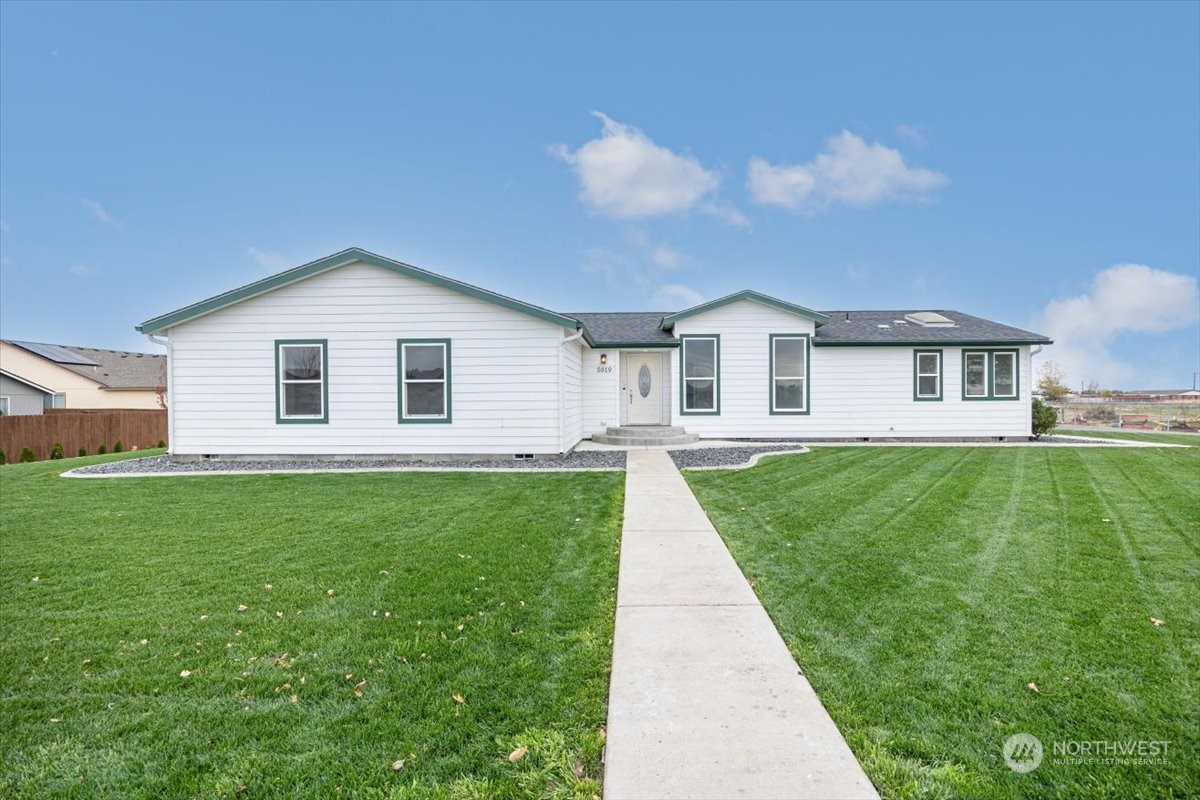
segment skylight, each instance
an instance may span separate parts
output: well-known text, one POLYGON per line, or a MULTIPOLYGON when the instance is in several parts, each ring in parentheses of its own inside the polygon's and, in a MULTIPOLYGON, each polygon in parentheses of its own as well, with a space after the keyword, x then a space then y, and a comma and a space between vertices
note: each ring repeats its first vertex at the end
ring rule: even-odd
POLYGON ((955 323, 947 317, 937 312, 927 311, 922 312, 916 312, 905 315, 905 319, 910 322, 926 327, 954 327, 955 323))

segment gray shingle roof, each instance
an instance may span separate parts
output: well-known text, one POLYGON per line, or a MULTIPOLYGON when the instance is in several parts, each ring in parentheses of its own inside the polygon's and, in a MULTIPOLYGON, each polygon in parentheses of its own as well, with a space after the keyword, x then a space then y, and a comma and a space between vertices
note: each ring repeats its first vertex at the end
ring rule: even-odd
POLYGON ((953 310, 934 310, 954 322, 954 327, 926 327, 910 322, 904 322, 906 315, 930 310, 827 311, 832 321, 817 328, 814 345, 863 344, 898 344, 1005 343, 1050 343, 1050 339, 1041 335, 953 310))
POLYGON ((591 341, 598 346, 637 345, 672 346, 678 342, 673 335, 661 329, 660 324, 667 312, 626 312, 594 313, 565 313, 564 315, 582 322, 591 341))
MULTIPOLYGON (((832 318, 830 322, 818 326, 814 340, 815 345, 839 345, 862 344, 872 345, 999 344, 1021 344, 1050 343, 1050 339, 1035 333, 952 310, 935 310, 955 323, 952 327, 927 327, 911 322, 903 322, 906 315, 932 309, 911 310, 839 311, 820 312, 832 318)), ((603 346, 622 346, 643 345, 672 346, 679 343, 675 336, 661 329, 661 320, 671 312, 611 312, 607 313, 563 313, 582 322, 591 341, 603 346)))
POLYGON ((108 389, 154 389, 166 385, 166 355, 70 346, 52 345, 4 340, 9 343, 52 361, 62 367, 99 383, 108 389), (71 363, 48 356, 60 350, 75 354, 91 364, 71 363))

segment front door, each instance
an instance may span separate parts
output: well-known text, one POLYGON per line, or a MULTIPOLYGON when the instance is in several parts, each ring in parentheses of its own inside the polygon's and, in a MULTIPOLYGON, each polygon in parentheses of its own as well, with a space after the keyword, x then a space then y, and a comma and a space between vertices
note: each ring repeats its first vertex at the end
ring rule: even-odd
POLYGON ((625 353, 621 356, 624 367, 624 385, 627 407, 626 424, 635 425, 662 425, 662 373, 662 353, 625 353))

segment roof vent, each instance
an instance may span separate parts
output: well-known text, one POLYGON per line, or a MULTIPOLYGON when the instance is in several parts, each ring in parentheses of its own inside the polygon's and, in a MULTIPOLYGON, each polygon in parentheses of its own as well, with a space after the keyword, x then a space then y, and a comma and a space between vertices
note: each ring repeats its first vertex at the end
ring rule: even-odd
POLYGON ((883 324, 881 323, 876 326, 880 329, 890 329, 891 326, 887 324, 883 324))
POLYGON ((937 312, 927 311, 910 313, 905 315, 905 319, 910 322, 926 327, 954 327, 955 323, 947 317, 937 312))

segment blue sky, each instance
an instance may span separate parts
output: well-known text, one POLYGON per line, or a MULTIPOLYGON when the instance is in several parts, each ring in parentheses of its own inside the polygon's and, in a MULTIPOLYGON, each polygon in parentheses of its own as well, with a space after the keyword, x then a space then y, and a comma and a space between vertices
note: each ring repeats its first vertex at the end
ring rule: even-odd
POLYGON ((955 308, 1052 335, 1060 342, 1045 357, 1063 362, 1072 383, 1093 379, 1106 386, 1189 386, 1200 365, 1200 4, 665 5, 109 4, 6 2, 0 12, 0 336, 61 343, 154 350, 132 327, 147 318, 347 247, 358 246, 557 310, 670 310, 749 287, 815 308, 955 308))

